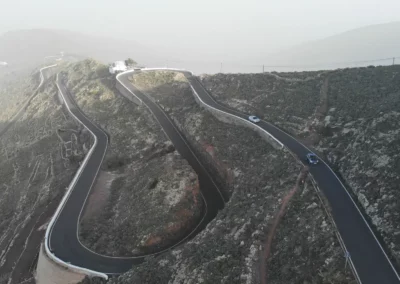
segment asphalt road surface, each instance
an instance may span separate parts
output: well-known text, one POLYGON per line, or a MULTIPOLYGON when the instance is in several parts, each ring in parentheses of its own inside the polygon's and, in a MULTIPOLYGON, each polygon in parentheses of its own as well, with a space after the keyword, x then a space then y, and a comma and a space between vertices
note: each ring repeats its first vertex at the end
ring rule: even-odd
MULTIPOLYGON (((397 273, 365 220, 343 185, 327 164, 322 162, 315 166, 310 166, 310 172, 328 200, 330 204, 335 222, 354 266, 360 281, 365 284, 383 284, 400 283, 397 273)), ((66 262, 70 262, 74 265, 109 274, 126 272, 132 265, 143 262, 143 257, 131 258, 116 258, 99 255, 84 248, 77 238, 77 232, 79 216, 96 175, 107 147, 107 135, 83 115, 70 99, 68 91, 59 80, 60 88, 67 98, 67 102, 71 107, 71 111, 98 137, 98 143, 87 165, 83 171, 53 228, 50 240, 50 245, 56 256, 66 262)), ((202 230, 223 206, 225 197, 222 196, 207 172, 190 149, 183 137, 160 107, 149 98, 130 84, 127 74, 119 77, 119 82, 132 92, 149 107, 166 133, 182 156, 187 160, 199 176, 200 186, 207 205, 206 216, 191 236, 202 230)), ((305 155, 311 151, 292 137, 266 121, 260 121, 257 125, 269 132, 305 163, 305 155)), ((201 100, 205 103, 215 108, 248 120, 248 115, 229 108, 217 103, 196 78, 185 72, 185 75, 201 100)), ((124 92, 124 96, 129 98, 130 94, 124 92)))
MULTIPOLYGON (((107 149, 108 141, 108 137, 106 133, 90 121, 80 110, 75 104, 71 95, 63 83, 60 75, 57 82, 63 97, 70 110, 97 138, 97 143, 92 154, 88 160, 86 166, 81 173, 64 206, 51 229, 51 233, 49 237, 49 246, 54 255, 63 261, 76 266, 111 275, 118 274, 128 271, 132 266, 143 262, 146 255, 134 257, 110 257, 98 254, 83 246, 78 239, 78 225, 81 211, 84 207, 88 195, 95 180, 107 149)), ((224 207, 224 199, 211 177, 192 152, 185 139, 179 132, 162 109, 134 87, 127 81, 127 77, 122 77, 121 80, 126 81, 126 87, 143 101, 153 113, 167 135, 171 140, 177 150, 191 165, 198 175, 201 192, 205 200, 206 204, 204 211, 204 217, 195 229, 188 235, 182 239, 176 242, 173 246, 178 245, 191 238, 206 227, 206 226, 216 215, 218 211, 224 207)))
MULTIPOLYGON (((332 210, 332 215, 358 275, 360 281, 364 284, 389 284, 400 283, 398 274, 385 253, 377 239, 344 186, 328 165, 322 161, 318 165, 310 166, 310 172, 329 202, 332 210)), ((261 120, 257 125, 267 131, 280 141, 291 151, 298 156, 301 161, 306 164, 305 156, 311 151, 294 138, 266 121, 261 120)), ((215 108, 242 118, 247 120, 250 114, 244 114, 235 110, 231 109, 216 102, 199 81, 187 72, 183 72, 196 92, 203 102, 215 108)))

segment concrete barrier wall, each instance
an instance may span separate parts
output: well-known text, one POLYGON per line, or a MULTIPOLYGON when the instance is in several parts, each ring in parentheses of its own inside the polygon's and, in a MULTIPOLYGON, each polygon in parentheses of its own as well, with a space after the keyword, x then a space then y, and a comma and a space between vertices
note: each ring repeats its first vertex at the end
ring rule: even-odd
POLYGON ((121 82, 117 79, 116 86, 117 90, 125 97, 136 104, 140 106, 141 104, 142 106, 142 101, 133 94, 126 88, 123 86, 121 82))
POLYGON ((144 68, 140 70, 143 71, 164 71, 162 70, 167 71, 172 71, 183 72, 187 72, 191 74, 192 76, 193 74, 192 72, 185 69, 174 68, 160 67, 156 67, 154 68, 144 68))
MULTIPOLYGON (((265 130, 253 123, 244 119, 217 109, 206 104, 202 101, 196 91, 188 80, 194 94, 195 99, 198 104, 203 107, 208 111, 212 113, 217 119, 223 122, 235 125, 242 126, 249 128, 257 132, 264 140, 270 144, 275 148, 280 150, 285 147, 282 143, 265 130)), ((123 95, 132 101, 139 105, 142 103, 134 94, 128 91, 118 79, 119 76, 136 72, 131 70, 117 75, 117 88, 121 93, 123 95), (140 101, 140 103, 137 102, 140 101)), ((189 71, 183 69, 171 68, 144 68, 140 71, 166 71, 187 72, 193 75, 193 73, 189 71)), ((153 102, 157 103, 152 97, 148 97, 153 100, 153 102)))
POLYGON ((84 274, 93 277, 100 277, 107 280, 109 278, 106 274, 73 265, 65 262, 54 255, 49 246, 50 236, 53 226, 57 219, 60 213, 68 199, 75 185, 77 180, 80 176, 95 148, 97 144, 97 138, 95 134, 88 128, 74 115, 69 106, 58 84, 58 73, 57 75, 56 84, 62 98, 64 102, 66 107, 72 116, 88 130, 95 139, 94 143, 89 151, 85 157, 85 158, 75 175, 68 188, 50 222, 46 230, 44 244, 45 252, 48 257, 53 261, 58 264, 70 270, 79 274, 84 274))
POLYGON ((35 282, 38 284, 67 284, 78 283, 85 278, 86 274, 77 273, 63 266, 59 265, 46 254, 43 244, 42 243, 39 254, 36 271, 35 278, 35 282))
POLYGON ((284 148, 283 144, 277 140, 270 134, 260 127, 255 124, 251 122, 226 112, 217 109, 210 106, 206 104, 200 99, 193 86, 191 86, 196 102, 212 114, 219 120, 223 122, 235 125, 246 127, 251 129, 257 132, 262 138, 276 149, 281 150, 284 148))

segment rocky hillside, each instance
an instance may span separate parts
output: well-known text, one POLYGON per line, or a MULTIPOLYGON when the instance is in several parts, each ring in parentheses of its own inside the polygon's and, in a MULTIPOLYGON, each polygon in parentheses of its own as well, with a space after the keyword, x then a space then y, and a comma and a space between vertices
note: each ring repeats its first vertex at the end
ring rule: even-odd
MULTIPOLYGON (((303 185, 299 184, 298 176, 301 171, 301 167, 290 154, 273 148, 251 130, 223 123, 198 106, 183 75, 170 72, 137 73, 132 79, 133 84, 158 101, 185 135, 202 161, 209 169, 214 178, 224 184, 223 188, 229 192, 230 200, 214 220, 202 232, 189 242, 156 258, 150 258, 143 264, 116 279, 111 279, 109 283, 256 283, 267 278, 269 283, 352 283, 351 271, 344 271, 344 260, 330 221, 326 216, 316 193, 307 179, 303 185), (283 218, 278 218, 280 210, 287 213, 283 218), (277 231, 273 230, 274 224, 279 226, 277 231)), ((97 282, 87 279, 86 283, 97 282)))
POLYGON ((289 132, 301 138, 324 155, 334 168, 342 177, 375 227, 383 237, 387 248, 400 264, 400 194, 398 189, 400 177, 400 137, 399 133, 400 125, 400 65, 385 67, 377 67, 346 69, 327 72, 299 73, 290 73, 280 74, 276 73, 241 75, 225 75, 205 76, 201 79, 211 93, 220 101, 225 104, 259 116, 280 126, 289 132))
POLYGON ((8 73, 1 75, 0 73, 0 102, 1 100, 0 109, 0 131, 2 130, 1 123, 9 120, 12 116, 16 114, 17 110, 22 106, 23 102, 31 96, 38 85, 40 80, 39 72, 40 71, 36 70, 29 75, 21 76, 14 76, 16 74, 8 73))
MULTIPOLYGON (((98 180, 89 199, 81 222, 81 238, 86 245, 99 252, 114 255, 131 255, 140 250, 150 251, 157 249, 180 237, 198 221, 203 205, 199 193, 197 177, 186 161, 181 158, 165 137, 159 126, 147 111, 120 97, 114 88, 115 78, 109 77, 106 66, 90 60, 76 64, 63 64, 51 73, 62 72, 66 75, 68 86, 84 111, 110 134, 111 144, 98 180)), ((93 143, 91 135, 69 115, 60 102, 54 76, 49 73, 46 81, 19 120, 0 137, 0 283, 34 283, 33 275, 40 244, 43 238, 46 227, 81 161, 93 143)), ((26 99, 32 95, 39 82, 37 71, 30 76, 13 78, 11 72, 0 78, 1 109, 0 116, 1 125, 6 125, 26 99)))
POLYGON ((199 190, 199 186, 196 174, 184 159, 180 156, 166 136, 157 122, 145 107, 139 107, 120 95, 115 88, 115 76, 109 75, 107 67, 92 60, 86 60, 79 63, 66 66, 63 72, 67 80, 67 86, 75 97, 77 103, 87 116, 103 128, 110 135, 110 146, 106 155, 99 178, 91 193, 81 222, 80 237, 84 244, 99 253, 116 256, 131 256, 139 253, 156 251, 187 234, 198 222, 202 215, 203 202, 199 190))
MULTIPOLYGON (((51 77, 31 102, 23 116, 6 132, 0 138, 0 283, 33 283, 33 274, 34 265, 45 230, 47 223, 54 212, 73 176, 91 143, 89 134, 72 119, 62 107, 57 99, 54 77, 51 77)), ((32 93, 37 86, 37 72, 31 77, 3 78, 2 82, 9 82, 0 88, 1 102, 0 119, 2 123, 8 123, 9 119, 32 93)))

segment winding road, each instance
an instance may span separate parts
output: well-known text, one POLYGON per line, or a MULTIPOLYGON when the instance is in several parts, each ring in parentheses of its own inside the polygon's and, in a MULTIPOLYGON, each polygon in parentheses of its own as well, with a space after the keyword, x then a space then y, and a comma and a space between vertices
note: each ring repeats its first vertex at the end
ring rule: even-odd
MULTIPOLYGON (((66 107, 71 114, 90 131, 95 138, 95 142, 77 174, 71 184, 52 221, 49 225, 46 236, 46 245, 48 255, 52 255, 57 262, 100 277, 107 278, 107 275, 119 274, 127 271, 134 265, 144 261, 144 257, 151 254, 140 255, 133 257, 112 257, 96 253, 83 245, 78 238, 79 220, 88 196, 96 178, 107 150, 108 142, 108 135, 100 128, 89 120, 80 110, 75 103, 72 96, 63 83, 61 76, 57 76, 57 85, 66 107)), ((165 112, 155 103, 130 84, 126 84, 126 90, 130 95, 123 94, 129 99, 135 96, 148 107, 160 124, 163 130, 172 142, 177 150, 189 163, 198 175, 201 193, 205 202, 205 208, 203 217, 197 226, 186 236, 163 251, 170 249, 188 240, 204 229, 209 222, 215 217, 219 210, 223 208, 225 198, 207 171, 195 155, 184 137, 179 131, 165 112)), ((151 255, 156 255, 164 252, 161 251, 151 255)))
MULTIPOLYGON (((68 91, 62 83, 62 79, 58 78, 57 85, 69 111, 96 137, 92 152, 85 161, 86 165, 71 185, 70 189, 58 211, 58 215, 49 229, 48 244, 53 254, 61 261, 80 267, 110 275, 127 271, 131 266, 143 261, 143 256, 132 258, 123 258, 109 257, 97 254, 84 247, 78 240, 78 221, 86 200, 99 169, 107 148, 108 136, 98 127, 89 120, 75 105, 68 91)), ((343 184, 328 165, 321 159, 322 163, 310 167, 310 172, 320 189, 328 199, 333 217, 346 250, 348 259, 354 269, 358 282, 366 284, 389 284, 400 283, 400 279, 394 267, 365 219, 343 184)), ((154 115, 167 135, 180 153, 190 164, 198 174, 202 193, 207 205, 204 217, 197 228, 187 238, 191 237, 204 228, 223 206, 226 199, 221 193, 188 144, 185 138, 174 125, 166 113, 148 97, 135 88, 128 79, 132 72, 126 72, 117 76, 117 86, 123 95, 136 103, 145 104, 154 115)), ((203 105, 213 108, 246 121, 249 114, 244 114, 216 102, 199 81, 190 72, 183 71, 192 88, 194 94, 203 105)), ((304 157, 310 150, 295 138, 269 123, 263 120, 256 125, 273 136, 305 164, 304 157)), ((185 238, 175 245, 186 240, 185 238)))
MULTIPOLYGON (((390 284, 400 283, 399 275, 372 230, 343 184, 330 167, 320 158, 322 162, 315 166, 310 166, 310 172, 320 189, 328 200, 335 223, 348 253, 347 255, 354 269, 359 282, 365 284, 390 284)), ((305 158, 306 154, 312 151, 300 142, 290 135, 268 122, 261 120, 257 125, 268 132, 281 142, 305 164, 306 164, 305 158)), ((196 78, 185 71, 185 75, 189 81, 196 96, 205 104, 225 112, 247 120, 250 114, 245 114, 224 106, 216 101, 196 78)))

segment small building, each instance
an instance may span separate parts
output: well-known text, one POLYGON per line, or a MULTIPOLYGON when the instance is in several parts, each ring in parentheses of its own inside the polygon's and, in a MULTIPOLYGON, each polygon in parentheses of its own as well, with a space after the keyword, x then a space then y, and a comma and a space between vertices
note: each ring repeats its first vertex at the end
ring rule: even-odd
POLYGON ((113 63, 109 66, 109 71, 112 75, 113 74, 126 71, 128 69, 124 61, 117 61, 113 63))

